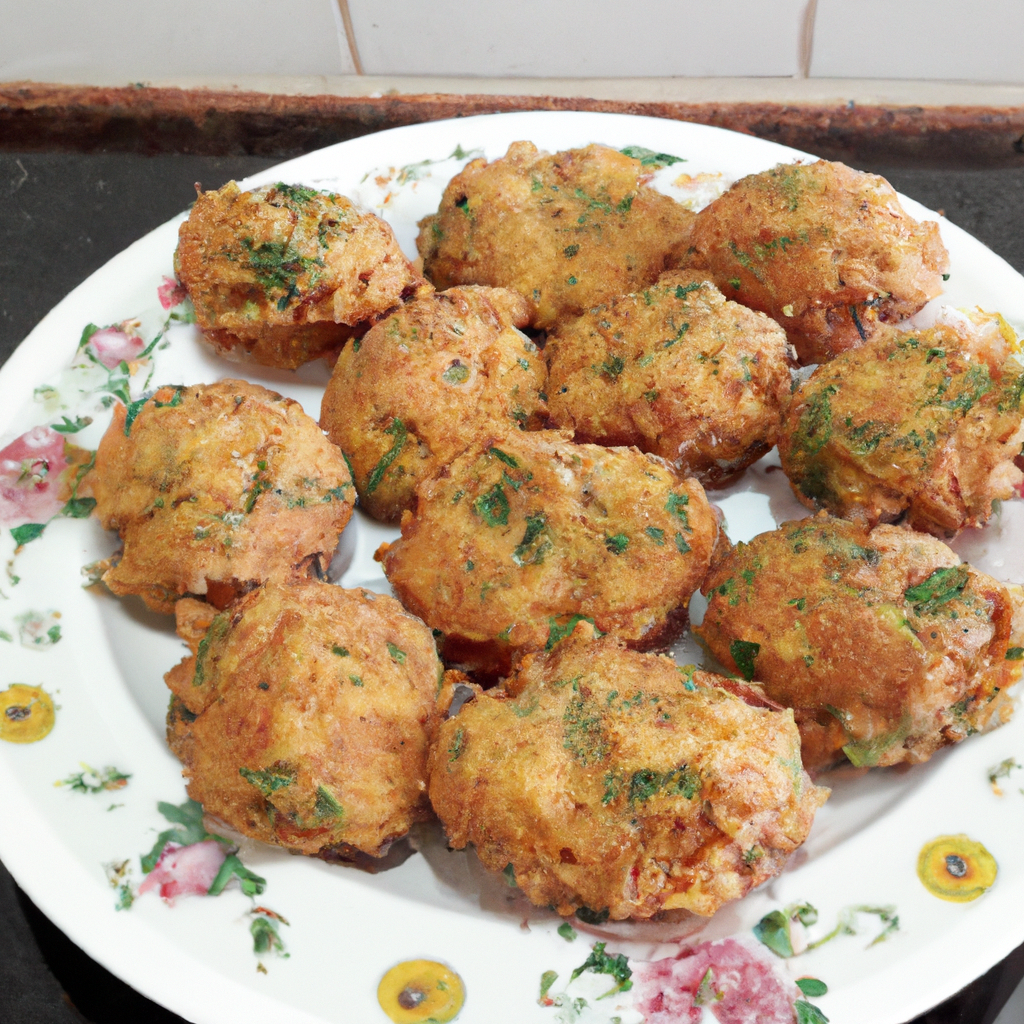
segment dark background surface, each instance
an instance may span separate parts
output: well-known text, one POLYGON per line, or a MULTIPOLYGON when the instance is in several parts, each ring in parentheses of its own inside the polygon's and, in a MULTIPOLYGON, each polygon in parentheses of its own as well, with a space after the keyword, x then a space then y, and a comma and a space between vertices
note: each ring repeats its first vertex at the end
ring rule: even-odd
MULTIPOLYGON (((196 181, 207 190, 274 164, 276 159, 250 156, 221 157, 169 154, 0 152, 0 364, 52 306, 120 250, 191 204, 196 181)), ((87 957, 39 912, 0 865, 0 1024, 180 1024, 182 1019, 141 997, 87 957)), ((899 190, 940 211, 1024 272, 1024 167, 958 169, 875 165, 862 168, 884 174, 899 190)), ((1024 945, 962 993, 916 1020, 915 1024, 990 1024, 1024 973, 1024 945)))

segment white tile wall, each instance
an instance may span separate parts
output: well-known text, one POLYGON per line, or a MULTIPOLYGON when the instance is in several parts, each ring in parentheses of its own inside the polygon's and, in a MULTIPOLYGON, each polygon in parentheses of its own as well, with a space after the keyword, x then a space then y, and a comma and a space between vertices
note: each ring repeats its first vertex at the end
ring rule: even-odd
POLYGON ((44 82, 119 85, 135 81, 173 83, 306 80, 320 83, 310 91, 331 91, 329 81, 352 75, 470 77, 507 83, 503 91, 516 91, 515 81, 576 80, 576 94, 587 93, 587 80, 624 81, 658 83, 671 92, 674 83, 731 78, 769 91, 765 78, 798 83, 826 80, 951 81, 1024 85, 1024 0, 729 0, 513 0, 223 0, 182 0, 161 4, 138 0, 0 0, 0 82, 26 79, 44 82), (341 11, 348 9, 361 69, 353 62, 341 11))
POLYGON ((117 0, 0 0, 0 81, 30 80, 47 82, 90 83, 100 77, 109 80, 113 71, 122 83, 204 75, 343 75, 355 71, 336 0, 176 0, 172 3, 117 0))
POLYGON ((810 70, 811 76, 901 79, 975 80, 973 81, 1024 83, 1024 2, 1020 0, 830 0, 817 0, 810 70))
POLYGON ((357 47, 366 74, 582 77, 715 76, 794 76, 801 72, 800 49, 803 19, 808 0, 732 0, 727 4, 713 0, 451 0, 348 0, 357 47))

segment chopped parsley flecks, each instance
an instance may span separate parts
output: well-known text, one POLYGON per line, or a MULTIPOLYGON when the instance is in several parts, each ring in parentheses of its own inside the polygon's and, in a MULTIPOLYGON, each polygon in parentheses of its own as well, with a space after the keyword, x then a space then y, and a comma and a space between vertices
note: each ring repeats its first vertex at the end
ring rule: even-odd
POLYGON ((274 185, 274 189, 288 200, 296 204, 302 204, 324 194, 316 190, 300 186, 289 185, 279 182, 274 185))
POLYGON ((514 550, 512 556, 512 560, 516 565, 521 567, 532 564, 540 565, 553 545, 547 533, 547 516, 542 512, 527 514, 523 538, 514 550))
POLYGON ((617 355, 611 356, 602 363, 600 369, 603 374, 614 380, 622 373, 625 367, 625 363, 621 357, 617 355))
POLYGON ((466 382, 470 375, 470 369, 458 360, 454 360, 451 364, 442 374, 442 379, 446 382, 452 384, 462 384, 466 382))
POLYGON ((730 654, 745 681, 753 681, 755 674, 755 662, 760 650, 760 643, 736 639, 730 643, 730 654))
POLYGON ((257 471, 253 476, 243 507, 245 513, 250 514, 254 509, 259 496, 273 489, 273 482, 267 474, 268 463, 264 460, 258 460, 257 465, 257 471))
POLYGON ((97 503, 96 499, 91 497, 73 497, 62 507, 60 515, 71 518, 88 518, 97 503))
POLYGON ((595 704, 581 695, 576 695, 569 701, 563 714, 563 747, 584 767, 600 762, 609 754, 610 747, 604 734, 602 717, 595 704))
POLYGON ((402 420, 398 418, 394 418, 389 426, 385 428, 385 433, 393 437, 394 441, 391 447, 381 458, 372 471, 367 481, 366 488, 367 495, 373 493, 380 484, 386 472, 390 466, 401 453, 407 443, 408 432, 402 420))
POLYGON ((838 385, 830 384, 810 395, 798 421, 797 429, 793 436, 793 446, 811 456, 818 454, 831 438, 832 432, 832 419, 831 396, 838 392, 838 385))
POLYGON ((126 437, 130 436, 131 429, 138 415, 152 396, 152 392, 147 392, 137 400, 125 402, 126 410, 123 432, 126 437))
POLYGON ((510 508, 508 500, 501 485, 496 483, 490 490, 476 499, 473 504, 473 508, 489 527, 494 527, 507 525, 510 508))
POLYGON ((344 810, 342 804, 322 785, 317 787, 317 793, 314 808, 314 814, 319 819, 333 818, 339 821, 344 818, 344 810))
POLYGON ((249 769, 243 767, 239 769, 239 774, 265 797, 269 797, 273 792, 294 784, 297 779, 297 772, 292 768, 282 765, 264 769, 249 769))
POLYGON ((595 635, 600 636, 605 634, 597 628, 593 619, 583 615, 577 614, 572 616, 563 624, 559 624, 557 618, 549 616, 549 635, 544 650, 549 651, 560 641, 570 636, 581 621, 589 622, 594 628, 595 635))
POLYGON ((681 325, 677 330, 674 336, 664 341, 662 347, 666 349, 670 348, 684 336, 690 328, 690 324, 687 322, 681 325))
POLYGON ((206 633, 198 645, 195 661, 195 666, 192 686, 197 687, 203 685, 205 681, 206 667, 206 661, 211 644, 219 642, 227 633, 230 627, 230 617, 223 613, 216 615, 206 633))
POLYGON ((689 495, 670 492, 666 501, 665 510, 679 519, 683 524, 684 528, 689 529, 688 518, 686 507, 689 503, 689 495))
POLYGON ((855 767, 873 767, 877 765, 884 754, 893 747, 901 745, 911 731, 913 720, 911 714, 907 710, 897 726, 891 730, 866 739, 852 740, 842 748, 848 759, 855 767))
POLYGON ((629 539, 627 535, 623 533, 610 536, 605 536, 604 542, 607 549, 614 554, 619 555, 625 552, 629 544, 629 539))
POLYGON ((448 748, 448 757, 449 763, 456 760, 463 754, 465 747, 465 741, 464 730, 460 728, 456 730, 451 743, 448 748))
POLYGON ((1013 771, 1022 769, 1023 766, 1011 757, 1005 759, 997 765, 990 769, 988 773, 988 780, 994 791, 999 796, 1003 795, 1002 790, 998 784, 998 780, 1009 777, 1013 771))
POLYGON ((960 597, 969 580, 969 571, 967 565, 960 564, 936 570, 921 583, 906 590, 904 596, 913 606, 914 612, 917 616, 934 615, 947 603, 960 597))
POLYGON ((657 152, 642 146, 633 145, 622 148, 619 152, 640 162, 641 166, 658 169, 670 166, 682 162, 686 162, 686 159, 665 153, 657 152))
POLYGON ((519 462, 512 456, 502 450, 492 446, 488 449, 488 453, 492 455, 506 465, 514 469, 519 469, 519 462))
POLYGON ((271 300, 274 292, 284 292, 276 301, 276 308, 283 313, 293 298, 299 297, 301 293, 297 284, 298 276, 318 268, 322 269, 325 265, 323 259, 303 256, 291 243, 264 241, 257 246, 252 238, 243 238, 241 242, 246 255, 247 266, 263 289, 267 299, 271 300))
POLYGON ((963 376, 963 390, 953 398, 940 403, 942 407, 951 411, 966 413, 992 388, 993 384, 988 367, 983 363, 972 363, 963 376))
POLYGON ((601 803, 607 805, 624 793, 631 809, 646 803, 657 795, 673 797, 680 796, 690 801, 701 791, 701 781, 699 775, 684 764, 663 773, 653 769, 639 769, 626 776, 619 772, 608 773, 604 778, 605 790, 601 803))

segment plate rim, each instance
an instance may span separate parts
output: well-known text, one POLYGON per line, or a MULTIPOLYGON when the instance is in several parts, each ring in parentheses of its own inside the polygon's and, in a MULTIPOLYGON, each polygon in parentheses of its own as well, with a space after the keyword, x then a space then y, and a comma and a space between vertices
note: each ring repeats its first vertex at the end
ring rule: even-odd
MULTIPOLYGON (((197 1021, 229 1019, 222 1014, 240 1015, 241 1007, 237 1002, 211 1013, 208 999, 181 1001, 179 989, 169 985, 170 1002, 148 968, 137 970, 136 958, 118 959, 132 950, 130 941, 101 939, 82 918, 69 919, 51 875, 42 867, 56 861, 49 850, 45 856, 16 838, 14 828, 0 829, 0 856, 15 879, 37 906, 83 950, 117 976, 176 1013, 197 1021)), ((531 111, 484 115, 397 127, 369 134, 294 158, 243 179, 241 184, 273 178, 280 172, 302 171, 302 164, 347 147, 356 149, 373 140, 415 137, 419 134, 429 137, 447 126, 457 125, 461 134, 470 135, 474 126, 485 122, 509 124, 514 120, 591 121, 643 122, 639 128, 686 125, 686 130, 735 138, 771 148, 782 159, 789 156, 805 159, 818 158, 767 140, 757 139, 712 126, 635 115, 566 111, 531 111)), ((123 263, 126 267, 172 231, 185 215, 180 214, 139 238, 90 275, 50 310, 0 367, 0 400, 26 395, 25 388, 39 380, 39 360, 52 359, 63 342, 50 335, 50 326, 97 286, 94 279, 123 263), (34 351, 42 343, 42 352, 34 351)), ((247 1020, 262 1020, 265 1013, 280 1021, 283 1009, 287 1020, 315 1022, 325 1019, 292 1005, 280 1006, 272 995, 240 984, 213 966, 207 970, 216 985, 239 988, 245 995, 247 1020)), ((44 817, 32 804, 28 794, 21 789, 5 758, 0 757, 0 783, 5 794, 2 802, 18 805, 22 821, 33 824, 32 836, 54 833, 44 817), (11 788, 18 790, 19 798, 10 801, 11 788)), ((1024 279, 1009 263, 953 223, 928 210, 942 224, 943 235, 952 230, 999 262, 1009 275, 1007 282, 1024 291, 1024 279)), ((182 962, 194 970, 197 960, 186 956, 156 930, 133 918, 129 933, 143 926, 167 946, 173 946, 182 962)), ((1024 939, 1024 921, 1015 940, 1005 931, 998 946, 1002 951, 994 962, 987 954, 979 958, 995 963, 1024 939)), ((952 971, 938 1002, 962 988, 964 971, 952 971)), ((6 437, 6 429, 19 410, 19 402, 12 402, 0 426, 0 437, 6 437)), ((66 364, 60 360, 47 364, 59 367, 66 364)), ((77 870, 80 866, 76 857, 70 856, 77 870)), ((854 987, 861 987, 871 979, 865 979, 854 987)), ((927 956, 927 946, 919 954, 927 956)))

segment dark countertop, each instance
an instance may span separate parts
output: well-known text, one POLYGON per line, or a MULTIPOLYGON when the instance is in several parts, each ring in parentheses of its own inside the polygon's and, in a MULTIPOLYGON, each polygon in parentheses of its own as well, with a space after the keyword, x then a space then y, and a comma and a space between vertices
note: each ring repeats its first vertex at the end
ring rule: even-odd
MULTIPOLYGON (((52 306, 96 269, 128 245, 190 204, 196 181, 208 189, 274 164, 276 159, 248 156, 223 157, 165 154, 149 157, 128 153, 0 152, 0 351, 0 364, 52 306)), ((16 1024, 180 1024, 182 1019, 143 998, 89 959, 37 910, 0 864, 0 1022, 16 1024)), ((959 170, 876 166, 863 168, 884 174, 900 190, 944 214, 1024 272, 1024 169, 1009 167, 959 170)), ((1024 973, 1024 945, 961 993, 918 1019, 913 1024, 991 1024, 1024 973)))

